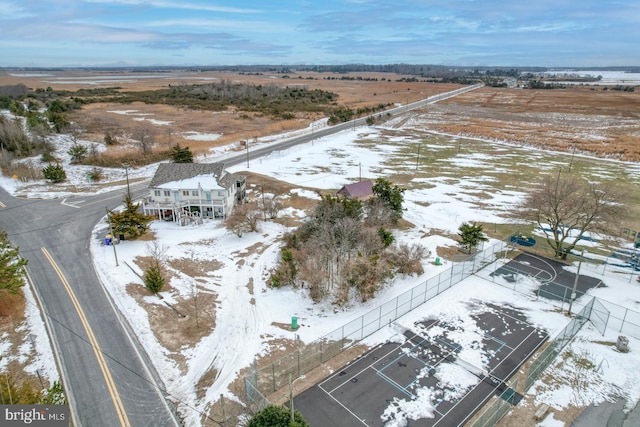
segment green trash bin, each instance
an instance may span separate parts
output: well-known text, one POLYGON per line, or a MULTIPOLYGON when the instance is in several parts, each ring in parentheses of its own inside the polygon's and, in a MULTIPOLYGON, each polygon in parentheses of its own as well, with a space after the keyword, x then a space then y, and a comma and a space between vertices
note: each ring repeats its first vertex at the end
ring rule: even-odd
POLYGON ((438 266, 442 265, 441 260, 441 258, 440 257, 436 257, 435 260, 435 265, 438 266))
POLYGON ((298 328, 298 317, 294 316, 292 316, 291 321, 291 329, 293 330, 297 330, 298 328))

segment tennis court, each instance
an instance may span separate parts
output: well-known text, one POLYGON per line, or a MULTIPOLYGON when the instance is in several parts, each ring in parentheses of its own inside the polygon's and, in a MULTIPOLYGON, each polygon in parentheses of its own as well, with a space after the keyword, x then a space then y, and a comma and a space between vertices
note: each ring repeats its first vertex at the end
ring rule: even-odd
MULTIPOLYGON (((528 323, 525 316, 515 309, 476 301, 472 316, 476 324, 472 331, 461 331, 460 326, 433 318, 408 326, 397 325, 403 332, 402 342, 388 342, 374 348, 360 358, 340 369, 332 375, 303 393, 294 400, 295 408, 303 413, 312 426, 383 426, 411 406, 419 406, 417 419, 408 419, 407 426, 460 426, 466 422, 494 395, 508 395, 514 397, 514 393, 504 393, 507 388, 505 383, 548 337, 547 333, 528 323), (463 357, 481 354, 481 362, 473 363, 463 357), (465 340, 458 339, 463 333, 465 340)), ((416 415, 416 407, 412 411, 416 415)))

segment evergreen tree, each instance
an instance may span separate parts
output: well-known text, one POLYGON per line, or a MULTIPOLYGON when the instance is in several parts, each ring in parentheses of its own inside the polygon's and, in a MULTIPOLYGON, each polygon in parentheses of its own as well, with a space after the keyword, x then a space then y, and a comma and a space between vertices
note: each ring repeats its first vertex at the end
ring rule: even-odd
POLYGON ((476 247, 479 243, 489 240, 484 235, 482 230, 483 228, 482 224, 478 224, 474 223, 470 224, 465 222, 459 228, 458 234, 461 239, 461 243, 462 247, 467 249, 470 254, 471 250, 476 247))
POLYGON ((149 223, 156 218, 153 216, 144 214, 139 212, 140 204, 134 204, 129 195, 126 195, 124 200, 125 204, 125 208, 122 212, 109 211, 108 219, 113 231, 117 235, 122 234, 130 238, 135 238, 145 233, 148 229, 149 223))
POLYGON ((166 280, 162 273, 161 267, 158 263, 154 263, 144 272, 143 279, 146 287, 154 294, 160 292, 165 284, 166 280))
POLYGON ((54 381, 53 385, 46 391, 46 395, 42 399, 41 404, 56 405, 66 405, 67 401, 64 393, 64 389, 62 383, 58 381, 54 381))
POLYGON ((193 154, 189 148, 190 147, 181 147, 177 143, 174 147, 173 145, 170 155, 174 163, 193 163, 193 154))
POLYGON ((72 145, 67 152, 67 154, 71 156, 71 163, 78 163, 84 159, 87 153, 87 148, 84 146, 77 144, 72 145))
POLYGON ((292 421, 291 410, 288 408, 283 406, 269 405, 254 415, 247 425, 247 427, 308 427, 309 425, 300 412, 294 410, 294 416, 292 421))
POLYGON ((386 205, 393 213, 392 219, 395 224, 402 216, 402 205, 404 198, 403 194, 405 190, 395 185, 393 185, 388 181, 382 178, 377 178, 372 188, 374 195, 384 202, 386 205))
POLYGON ((382 242, 384 247, 389 247, 394 240, 394 237, 392 233, 384 228, 384 227, 380 226, 378 230, 378 235, 380 238, 382 242))
POLYGON ((60 182, 66 179, 66 173, 63 167, 59 163, 54 165, 50 165, 44 168, 42 171, 44 177, 54 183, 60 182))
POLYGON ((5 289, 12 293, 18 293, 19 288, 26 284, 24 279, 25 273, 23 267, 27 265, 27 261, 19 255, 19 248, 11 246, 6 231, 0 229, 0 290, 5 289))

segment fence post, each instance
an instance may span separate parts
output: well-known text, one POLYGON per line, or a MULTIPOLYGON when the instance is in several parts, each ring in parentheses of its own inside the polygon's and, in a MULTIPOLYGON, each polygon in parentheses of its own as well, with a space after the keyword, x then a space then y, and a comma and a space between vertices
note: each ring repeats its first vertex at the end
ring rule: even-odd
POLYGON ((450 284, 449 288, 450 287, 453 285, 453 267, 454 265, 452 260, 451 267, 450 284))
POLYGON ((605 325, 603 329, 602 335, 604 336, 605 335, 608 324, 608 321, 610 317, 610 311, 607 315, 607 317, 605 321, 605 325))
POLYGON ((622 320, 621 325, 619 332, 622 332, 623 327, 626 320, 627 312, 628 314, 628 309, 625 309, 625 315, 624 315, 622 320))
POLYGON ((423 283, 425 283, 425 291, 424 296, 423 303, 427 301, 427 297, 429 286, 429 280, 427 280, 423 283))
POLYGON ((394 320, 398 319, 398 307, 399 297, 396 297, 396 304, 395 309, 394 320))

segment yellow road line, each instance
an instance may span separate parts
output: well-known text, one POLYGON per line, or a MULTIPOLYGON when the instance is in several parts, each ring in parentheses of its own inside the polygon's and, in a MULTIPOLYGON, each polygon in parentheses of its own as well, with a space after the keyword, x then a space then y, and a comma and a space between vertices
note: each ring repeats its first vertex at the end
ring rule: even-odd
POLYGON ((94 352, 108 388, 122 427, 131 427, 127 415, 104 357, 91 328, 81 307, 75 295, 66 279, 48 251, 43 246, 42 251, 53 267, 64 286, 79 316, 94 352))
POLYGON ((0 200, 0 207, 4 208, 7 206, 2 202, 0 200))

